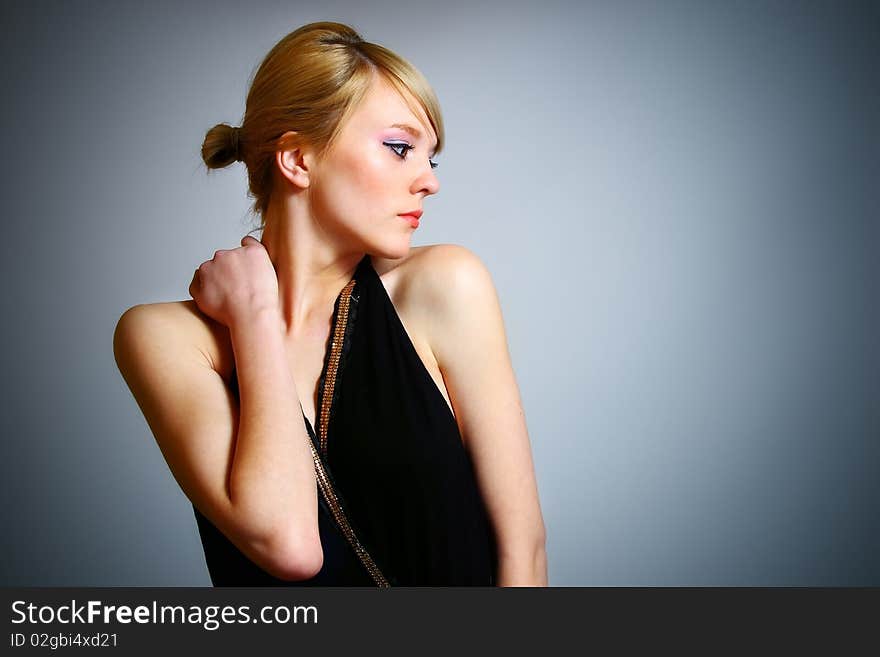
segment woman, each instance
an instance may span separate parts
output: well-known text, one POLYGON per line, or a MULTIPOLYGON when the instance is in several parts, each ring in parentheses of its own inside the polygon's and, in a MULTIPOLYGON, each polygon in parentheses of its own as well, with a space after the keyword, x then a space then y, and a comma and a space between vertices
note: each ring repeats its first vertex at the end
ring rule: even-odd
POLYGON ((443 128, 437 99, 423 76, 405 60, 338 23, 320 22, 298 28, 273 47, 254 76, 241 128, 220 124, 208 131, 201 152, 209 169, 244 161, 263 232, 260 241, 246 235, 239 248, 219 251, 196 270, 190 288, 193 301, 134 306, 121 317, 113 340, 116 360, 179 484, 193 505, 214 585, 546 585, 544 530, 526 426, 507 347, 501 313, 490 275, 475 254, 457 245, 409 246, 426 198, 439 190, 432 157, 442 148, 443 128))

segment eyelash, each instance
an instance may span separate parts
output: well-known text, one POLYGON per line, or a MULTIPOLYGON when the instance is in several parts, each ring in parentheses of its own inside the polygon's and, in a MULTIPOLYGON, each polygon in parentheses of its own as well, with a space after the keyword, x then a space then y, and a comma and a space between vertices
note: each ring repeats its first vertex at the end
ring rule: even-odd
MULTIPOLYGON (((405 159, 407 152, 416 148, 407 142, 383 142, 383 144, 387 146, 401 159, 405 159), (402 154, 397 152, 394 148, 402 148, 404 149, 402 154)), ((437 168, 438 163, 429 158, 429 162, 432 169, 437 168)))

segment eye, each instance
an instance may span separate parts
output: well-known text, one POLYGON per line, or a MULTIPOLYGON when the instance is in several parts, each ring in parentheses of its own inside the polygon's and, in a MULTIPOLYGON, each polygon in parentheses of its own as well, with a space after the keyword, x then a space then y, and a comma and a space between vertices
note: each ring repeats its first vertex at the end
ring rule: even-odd
POLYGON ((383 142, 383 144, 387 146, 396 154, 402 159, 405 159, 406 153, 414 148, 411 144, 404 142, 383 142), (403 149, 399 152, 395 149, 403 149))
MULTIPOLYGON (((416 148, 407 142, 383 142, 383 144, 387 146, 402 159, 405 159, 407 152, 416 148), (395 149, 401 149, 400 153, 395 149)), ((429 163, 432 169, 436 168, 439 164, 437 162, 429 158, 429 163)))

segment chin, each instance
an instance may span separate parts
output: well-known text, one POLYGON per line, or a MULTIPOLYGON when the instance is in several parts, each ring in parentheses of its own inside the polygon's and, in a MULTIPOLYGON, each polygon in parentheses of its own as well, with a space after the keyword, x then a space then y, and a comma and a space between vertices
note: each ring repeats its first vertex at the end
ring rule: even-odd
POLYGON ((411 248, 411 240, 408 236, 404 241, 388 242, 380 244, 376 244, 372 249, 368 250, 371 256, 386 259, 398 259, 406 257, 409 253, 411 248))

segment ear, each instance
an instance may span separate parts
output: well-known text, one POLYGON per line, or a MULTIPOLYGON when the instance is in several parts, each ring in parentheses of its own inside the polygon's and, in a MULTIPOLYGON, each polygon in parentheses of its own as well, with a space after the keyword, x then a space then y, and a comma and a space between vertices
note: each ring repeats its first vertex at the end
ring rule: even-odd
POLYGON ((279 149, 275 151, 276 166, 280 174, 295 186, 306 189, 310 183, 310 175, 313 162, 312 150, 299 143, 296 132, 288 131, 279 140, 279 149))

